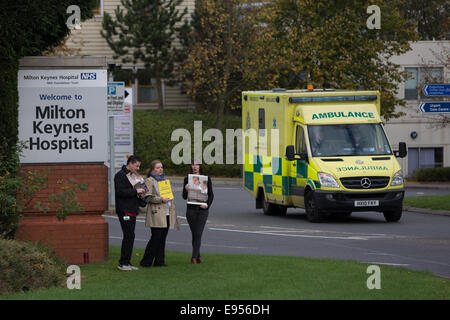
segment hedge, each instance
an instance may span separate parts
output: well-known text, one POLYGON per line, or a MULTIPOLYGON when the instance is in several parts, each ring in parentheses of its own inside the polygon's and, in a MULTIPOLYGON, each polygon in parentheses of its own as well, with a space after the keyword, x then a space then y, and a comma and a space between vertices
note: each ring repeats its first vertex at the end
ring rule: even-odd
POLYGON ((442 167, 440 168, 425 168, 419 169, 415 171, 414 172, 411 178, 411 180, 422 182, 446 182, 450 181, 450 167, 442 167))
MULTIPOLYGON (((139 156, 143 160, 141 166, 141 173, 146 175, 151 161, 158 159, 162 161, 166 175, 184 175, 188 173, 189 169, 189 164, 176 164, 171 160, 172 149, 182 141, 181 139, 176 141, 171 141, 172 133, 177 129, 185 129, 189 131, 191 138, 191 157, 193 157, 194 151, 194 121, 201 121, 202 129, 202 135, 204 135, 206 130, 215 127, 216 117, 214 114, 198 114, 190 111, 168 110, 161 112, 150 110, 134 110, 134 149, 135 155, 139 156)), ((212 164, 208 165, 204 164, 204 173, 213 176, 217 176, 236 177, 240 175, 240 166, 237 162, 236 152, 237 142, 237 138, 234 141, 234 164, 212 164)), ((226 115, 224 118, 224 127, 222 131, 223 141, 223 160, 225 163, 226 159, 225 153, 226 151, 226 129, 236 129, 241 128, 241 116, 226 115)), ((210 141, 203 141, 203 150, 213 142, 210 141)))

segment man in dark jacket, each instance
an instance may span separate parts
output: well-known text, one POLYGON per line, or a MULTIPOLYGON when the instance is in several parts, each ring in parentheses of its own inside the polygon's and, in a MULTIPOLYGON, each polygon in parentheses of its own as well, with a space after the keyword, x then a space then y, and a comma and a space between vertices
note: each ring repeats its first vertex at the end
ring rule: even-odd
POLYGON ((135 233, 136 217, 139 212, 139 203, 138 199, 139 195, 145 193, 145 190, 140 188, 135 189, 129 180, 127 176, 128 173, 135 174, 140 169, 141 159, 135 156, 130 156, 127 161, 127 166, 124 165, 120 171, 116 173, 114 179, 116 212, 120 222, 123 233, 123 237, 121 249, 121 255, 118 266, 118 269, 124 271, 137 270, 137 268, 131 265, 131 257, 134 243, 135 233))

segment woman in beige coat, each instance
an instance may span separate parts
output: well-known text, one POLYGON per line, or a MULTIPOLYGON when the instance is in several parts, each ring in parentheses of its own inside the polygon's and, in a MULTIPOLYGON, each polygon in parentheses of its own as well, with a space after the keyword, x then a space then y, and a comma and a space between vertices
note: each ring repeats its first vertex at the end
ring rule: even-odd
POLYGON ((148 177, 145 182, 149 190, 145 196, 148 201, 146 216, 146 226, 151 228, 151 237, 148 243, 143 257, 140 263, 141 267, 162 266, 167 266, 165 263, 165 244, 169 228, 174 228, 175 225, 179 229, 176 213, 175 201, 172 199, 161 197, 158 186, 158 182, 166 180, 161 161, 155 159, 150 166, 148 177))

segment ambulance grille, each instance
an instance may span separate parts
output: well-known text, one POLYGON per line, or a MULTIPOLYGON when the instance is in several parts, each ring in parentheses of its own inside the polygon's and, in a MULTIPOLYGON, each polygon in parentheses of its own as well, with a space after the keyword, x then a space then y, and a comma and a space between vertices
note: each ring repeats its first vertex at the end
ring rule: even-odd
MULTIPOLYGON (((383 188, 387 186, 389 182, 390 178, 391 177, 379 176, 368 176, 370 177, 361 177, 341 178, 340 180, 343 186, 348 189, 372 189, 383 188), (364 178, 368 178, 370 181, 370 186, 368 187, 363 187, 362 184, 362 179, 364 178)), ((365 180, 365 186, 367 186, 367 180, 365 180)))

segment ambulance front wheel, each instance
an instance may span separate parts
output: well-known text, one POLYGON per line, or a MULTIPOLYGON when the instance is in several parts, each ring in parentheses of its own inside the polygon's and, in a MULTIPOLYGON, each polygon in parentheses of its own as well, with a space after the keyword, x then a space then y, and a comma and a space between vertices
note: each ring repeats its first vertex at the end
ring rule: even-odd
POLYGON ((305 208, 306 214, 308 221, 313 222, 321 222, 323 219, 323 215, 319 209, 316 200, 314 196, 314 191, 310 191, 306 193, 305 198, 305 208))
POLYGON ((400 219, 402 215, 402 207, 401 207, 398 209, 386 211, 383 212, 384 217, 387 222, 398 222, 400 219))

